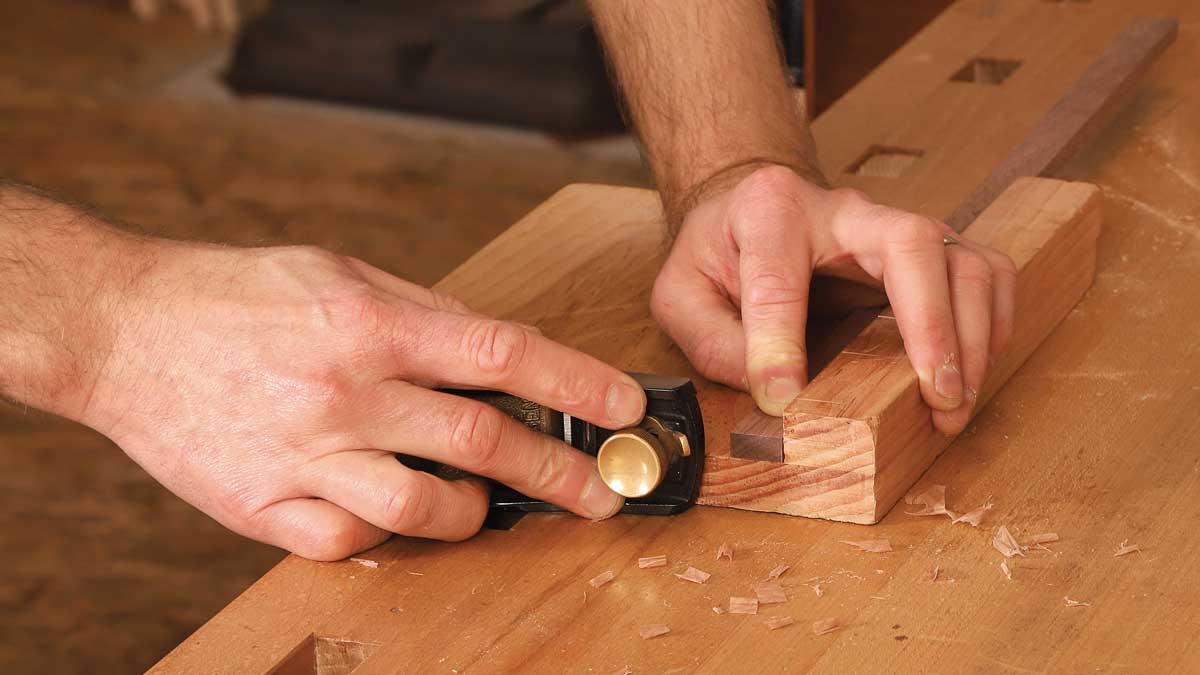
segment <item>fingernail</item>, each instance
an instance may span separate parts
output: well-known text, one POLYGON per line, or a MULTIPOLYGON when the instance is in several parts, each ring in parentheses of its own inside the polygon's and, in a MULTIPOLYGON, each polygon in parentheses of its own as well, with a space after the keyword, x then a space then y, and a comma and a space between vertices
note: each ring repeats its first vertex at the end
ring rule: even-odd
POLYGON ((782 410, 786 408, 800 393, 802 386, 799 380, 793 377, 780 377, 769 379, 764 389, 764 396, 771 405, 782 410))
POLYGON ((606 396, 606 411, 611 419, 621 425, 630 425, 638 423, 644 415, 645 405, 645 392, 635 384, 623 382, 611 385, 606 396))
POLYGON ((959 401, 963 395, 963 385, 962 376, 956 361, 956 355, 949 354, 942 365, 938 369, 935 375, 934 382, 935 389, 938 394, 951 401, 959 401))
POLYGON ((589 478, 580 499, 581 506, 588 517, 598 520, 607 519, 617 514, 624 505, 624 497, 612 491, 602 480, 597 472, 593 472, 589 478))

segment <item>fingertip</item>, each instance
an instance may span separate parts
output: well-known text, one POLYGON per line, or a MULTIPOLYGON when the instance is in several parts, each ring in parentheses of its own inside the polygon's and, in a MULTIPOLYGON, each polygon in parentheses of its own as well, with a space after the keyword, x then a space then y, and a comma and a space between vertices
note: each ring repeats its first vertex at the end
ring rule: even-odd
POLYGON ((452 486, 462 491, 472 505, 472 509, 464 510, 462 528, 456 532, 452 532, 442 539, 446 541, 463 541, 472 537, 481 529, 487 517, 489 508, 490 484, 482 479, 474 478, 464 478, 449 482, 452 486))
POLYGON ((928 405, 935 410, 948 412, 956 409, 962 405, 964 393, 963 379, 956 355, 952 353, 946 356, 942 362, 933 368, 928 368, 917 372, 923 397, 928 405))
POLYGON ((607 392, 605 402, 605 410, 613 429, 638 424, 644 418, 647 401, 644 389, 628 376, 623 374, 623 379, 610 385, 607 392))
POLYGON ((792 359, 788 363, 769 366, 752 366, 749 381, 749 389, 759 408, 766 414, 778 417, 782 416, 787 408, 800 393, 805 385, 805 368, 803 355, 792 359))
POLYGON ((617 514, 624 507, 625 497, 615 492, 606 484, 595 469, 589 477, 579 498, 579 515, 596 520, 604 520, 617 514))

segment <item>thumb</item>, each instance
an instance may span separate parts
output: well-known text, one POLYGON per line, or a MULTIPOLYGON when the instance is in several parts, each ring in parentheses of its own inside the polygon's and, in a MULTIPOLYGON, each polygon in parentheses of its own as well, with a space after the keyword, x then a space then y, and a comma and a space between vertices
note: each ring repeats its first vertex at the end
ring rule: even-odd
POLYGON ((742 318, 746 342, 746 366, 749 389, 758 406, 767 414, 780 416, 807 382, 807 359, 805 337, 810 277, 810 270, 804 246, 792 229, 778 219, 755 223, 753 235, 740 238, 739 276, 742 318))

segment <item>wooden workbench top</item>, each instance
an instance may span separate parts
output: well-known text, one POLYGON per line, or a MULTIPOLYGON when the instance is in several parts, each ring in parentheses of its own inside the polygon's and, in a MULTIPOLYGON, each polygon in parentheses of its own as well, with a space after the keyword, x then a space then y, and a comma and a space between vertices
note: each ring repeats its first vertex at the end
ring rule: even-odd
MULTIPOLYGON (((948 486, 948 507, 962 512, 989 501, 995 504, 979 529, 895 510, 873 527, 700 507, 672 519, 622 516, 598 524, 563 515, 528 516, 509 531, 486 531, 461 545, 396 539, 360 556, 379 563, 375 569, 354 562, 316 563, 289 557, 161 662, 153 672, 268 672, 279 664, 303 667, 309 655, 361 663, 355 674, 395 672, 639 672, 946 671, 1119 672, 1200 668, 1198 591, 1200 454, 1200 239, 1200 6, 1188 1, 1139 2, 1139 13, 1175 14, 1181 19, 1180 35, 1102 138, 1067 168, 1065 175, 1100 184, 1107 200, 1095 284, 1079 305, 918 484, 948 486), (714 613, 733 596, 753 596, 753 586, 781 563, 791 566, 779 579, 790 599, 749 616, 714 613), (1019 538, 1054 531, 1062 540, 1009 561, 1013 578, 1003 575, 991 535, 1002 524, 1019 538), (842 540, 890 539, 891 553, 861 553, 842 540), (690 564, 713 574, 703 586, 675 578, 690 564), (833 616, 846 625, 833 633, 815 636, 812 623, 833 616), (670 634, 643 641, 637 631, 646 624, 667 624, 670 634), (638 570, 638 557, 666 554, 667 567, 638 570), (791 615, 796 624, 768 631, 765 617, 791 615), (737 549, 733 561, 714 560, 723 541, 737 549), (608 569, 617 576, 597 589, 587 582, 608 569), (1140 552, 1113 557, 1122 542, 1140 545, 1140 552)), ((657 203, 650 192, 614 189, 607 192, 569 192, 543 207, 441 284, 484 311, 540 325, 546 333, 626 368, 685 374, 687 364, 655 328, 646 311, 647 283, 660 259, 657 203), (521 240, 541 222, 593 222, 602 216, 606 227, 574 228, 557 239, 521 240), (558 245, 605 253, 583 267, 552 253, 558 245)), ((1030 22, 1033 12, 1090 12, 1080 31, 1114 34, 1132 12, 1070 3, 962 2, 949 12, 994 12, 1000 19, 1030 22)), ((822 123, 817 140, 835 156, 851 143, 837 123, 822 123)), ((705 389, 705 411, 732 410, 727 391, 705 389)), ((727 434, 727 418, 705 419, 713 443, 727 434)))

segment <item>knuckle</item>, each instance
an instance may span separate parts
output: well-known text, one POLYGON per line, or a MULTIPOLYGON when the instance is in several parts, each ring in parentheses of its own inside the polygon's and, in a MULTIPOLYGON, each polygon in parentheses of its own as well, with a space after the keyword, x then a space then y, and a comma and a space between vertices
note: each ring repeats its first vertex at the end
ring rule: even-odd
POLYGON ((482 474, 490 473, 498 464, 503 446, 506 420, 498 410, 482 404, 462 405, 457 416, 453 423, 450 439, 451 448, 459 463, 459 468, 482 474))
POLYGON ((743 293, 743 310, 749 310, 761 313, 776 310, 796 311, 797 307, 807 303, 807 294, 802 284, 794 276, 781 271, 762 271, 747 280, 746 289, 743 293))
POLYGON ((911 250, 938 246, 942 246, 942 234, 938 227, 929 219, 913 214, 905 214, 895 217, 887 229, 887 237, 891 243, 906 250, 911 250))
POLYGON ((414 473, 406 480, 387 495, 382 508, 382 517, 387 529, 396 533, 417 531, 427 526, 432 520, 433 506, 429 491, 414 473))
POLYGON ((508 379, 520 369, 528 346, 529 336, 527 332, 515 324, 491 319, 478 321, 466 334, 466 349, 476 369, 480 372, 501 381, 508 379))
POLYGON ((947 258, 951 274, 958 283, 968 283, 976 286, 990 289, 992 282, 992 267, 988 260, 982 255, 968 250, 963 250, 947 258))

